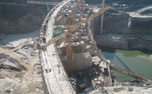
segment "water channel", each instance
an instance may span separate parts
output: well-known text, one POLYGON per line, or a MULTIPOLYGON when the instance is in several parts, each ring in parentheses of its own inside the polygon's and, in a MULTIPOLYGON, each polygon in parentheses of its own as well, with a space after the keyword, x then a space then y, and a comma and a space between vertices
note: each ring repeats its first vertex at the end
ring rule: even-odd
MULTIPOLYGON (((151 56, 150 52, 146 52, 135 50, 127 50, 113 49, 105 48, 101 48, 102 51, 104 55, 107 59, 111 60, 111 63, 115 65, 125 69, 129 71, 134 72, 143 76, 147 78, 152 79, 152 54, 151 56)), ((134 80, 134 79, 125 75, 115 72, 114 73, 114 74, 116 77, 118 81, 125 81, 134 80)))

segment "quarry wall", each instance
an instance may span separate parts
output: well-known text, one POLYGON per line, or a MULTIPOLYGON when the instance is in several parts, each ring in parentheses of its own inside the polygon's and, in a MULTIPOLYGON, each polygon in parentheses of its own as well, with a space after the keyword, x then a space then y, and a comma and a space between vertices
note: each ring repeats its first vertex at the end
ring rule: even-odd
POLYGON ((40 27, 47 13, 46 8, 45 6, 39 5, 25 4, 27 5, 0 5, 0 25, 1 23, 0 33, 10 34, 21 33, 26 33, 35 31, 40 29, 40 27))
MULTIPOLYGON (((46 5, 31 4, 27 3, 27 0, 0 0, 0 2, 4 3, 6 4, 0 4, 0 34, 3 33, 8 34, 25 33, 31 32, 39 30, 43 21, 47 14, 47 10, 46 5)), ((59 2, 63 0, 61 0, 47 0, 50 2, 59 2)), ((45 3, 45 0, 38 0, 40 1, 44 1, 45 3)), ((53 5, 49 7, 52 8, 53 6, 53 5)))

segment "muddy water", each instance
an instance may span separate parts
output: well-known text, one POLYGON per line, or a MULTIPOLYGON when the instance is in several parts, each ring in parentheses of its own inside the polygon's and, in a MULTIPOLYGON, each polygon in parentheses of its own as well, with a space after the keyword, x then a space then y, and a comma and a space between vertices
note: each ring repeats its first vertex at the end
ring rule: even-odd
MULTIPOLYGON (((141 51, 133 50, 129 51, 131 50, 122 50, 116 49, 112 50, 114 49, 101 48, 104 55, 107 59, 111 60, 111 63, 115 65, 128 70, 129 71, 134 72, 143 76, 147 78, 152 79, 152 54, 151 56, 150 52, 146 53, 141 51)), ((134 79, 125 75, 123 75, 119 73, 115 72, 114 74, 118 80, 119 81, 125 81, 134 80, 134 79)))

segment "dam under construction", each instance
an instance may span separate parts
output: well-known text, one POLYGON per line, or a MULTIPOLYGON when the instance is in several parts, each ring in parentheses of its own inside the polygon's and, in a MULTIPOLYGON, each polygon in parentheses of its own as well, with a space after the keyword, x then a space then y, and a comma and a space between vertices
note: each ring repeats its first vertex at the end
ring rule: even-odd
MULTIPOLYGON (((101 50, 104 48, 113 48, 117 49, 149 51, 149 57, 152 49, 151 48, 152 44, 151 43, 152 38, 150 34, 152 29, 150 24, 152 17, 151 12, 152 6, 137 6, 141 8, 136 10, 130 9, 130 3, 125 4, 121 4, 122 2, 113 3, 109 2, 105 2, 105 0, 96 0, 95 4, 90 4, 93 2, 89 0, 64 0, 59 2, 42 1, 31 0, 27 0, 27 2, 20 2, 21 5, 28 4, 45 5, 48 13, 43 21, 42 25, 40 29, 31 33, 6 35, 4 31, 0 38, 1 39, 0 56, 1 60, 0 67, 0 82, 2 82, 2 86, 0 86, 0 93, 9 94, 82 94, 80 93, 89 94, 118 94, 116 93, 125 94, 152 94, 152 80, 151 76, 146 76, 139 73, 140 67, 136 66, 137 71, 133 71, 135 65, 130 58, 128 60, 119 54, 111 54, 101 50), (122 74, 133 79, 125 81, 120 81, 119 77, 116 73, 122 74), (132 62, 129 67, 124 61, 125 59, 127 63, 132 62), (112 55, 114 59, 118 59, 114 61, 111 57, 112 55), (118 61, 122 66, 117 65, 118 61), (142 28, 146 26, 146 31, 142 28), (138 25, 141 28, 137 28, 138 25), (130 11, 125 11, 128 9, 130 11)), ((9 2, 1 2, 0 4, 4 5, 6 4, 13 5, 19 3, 9 2)), ((139 59, 140 64, 147 62, 142 59, 139 59)), ((152 68, 150 64, 149 66, 145 66, 145 70, 152 68)), ((28 17, 28 21, 36 21, 29 18, 28 17)), ((8 28, 6 33, 11 32, 8 28)), ((33 30, 28 28, 25 30, 33 30)), ((142 56, 137 58, 143 58, 142 56)), ((17 33, 19 32, 13 31, 17 33)))

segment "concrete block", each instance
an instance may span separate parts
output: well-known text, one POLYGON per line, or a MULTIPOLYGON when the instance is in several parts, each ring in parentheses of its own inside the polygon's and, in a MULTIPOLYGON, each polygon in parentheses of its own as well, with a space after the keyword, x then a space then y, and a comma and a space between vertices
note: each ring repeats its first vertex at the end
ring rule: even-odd
POLYGON ((73 71, 85 70, 86 69, 92 66, 92 59, 90 53, 86 52, 84 53, 75 53, 73 54, 73 58, 71 66, 73 71))

